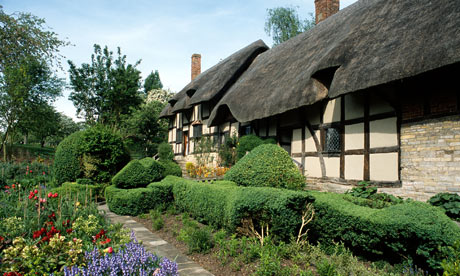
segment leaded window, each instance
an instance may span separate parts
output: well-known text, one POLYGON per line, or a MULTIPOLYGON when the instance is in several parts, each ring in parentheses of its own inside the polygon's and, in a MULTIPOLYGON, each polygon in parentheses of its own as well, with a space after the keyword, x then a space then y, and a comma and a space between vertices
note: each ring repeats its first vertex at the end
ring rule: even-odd
POLYGON ((337 128, 328 128, 326 129, 325 130, 325 144, 324 151, 329 153, 333 153, 340 152, 341 150, 341 139, 340 130, 337 128))

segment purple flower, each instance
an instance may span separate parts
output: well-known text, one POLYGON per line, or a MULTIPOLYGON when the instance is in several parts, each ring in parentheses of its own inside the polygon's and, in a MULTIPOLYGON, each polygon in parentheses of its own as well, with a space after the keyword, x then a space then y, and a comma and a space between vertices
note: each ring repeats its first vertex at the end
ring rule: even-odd
POLYGON ((176 263, 171 261, 166 258, 159 259, 157 256, 145 250, 145 249, 142 245, 138 243, 132 232, 131 237, 132 241, 126 244, 117 252, 110 254, 101 255, 96 247, 91 252, 85 252, 85 257, 87 265, 84 267, 64 267, 64 276, 88 276, 105 275, 109 276, 124 275, 134 275, 138 276, 151 275, 158 269, 156 276, 178 276, 178 267, 176 263))

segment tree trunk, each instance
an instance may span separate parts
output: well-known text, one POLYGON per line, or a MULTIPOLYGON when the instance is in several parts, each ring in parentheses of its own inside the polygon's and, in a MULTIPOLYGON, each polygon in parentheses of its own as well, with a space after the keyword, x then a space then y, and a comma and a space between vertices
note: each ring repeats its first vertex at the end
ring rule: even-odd
POLYGON ((23 141, 24 145, 28 144, 28 136, 26 133, 24 136, 24 143, 23 141))

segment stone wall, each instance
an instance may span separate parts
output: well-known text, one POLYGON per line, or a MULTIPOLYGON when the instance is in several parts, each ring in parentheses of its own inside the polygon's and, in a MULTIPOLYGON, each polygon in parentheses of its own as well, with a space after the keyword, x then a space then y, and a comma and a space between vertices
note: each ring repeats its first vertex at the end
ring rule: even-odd
POLYGON ((379 189, 380 191, 424 201, 428 199, 432 196, 440 192, 460 192, 460 115, 454 115, 432 119, 428 119, 416 122, 402 124, 401 129, 401 174, 402 188, 394 189, 379 189))

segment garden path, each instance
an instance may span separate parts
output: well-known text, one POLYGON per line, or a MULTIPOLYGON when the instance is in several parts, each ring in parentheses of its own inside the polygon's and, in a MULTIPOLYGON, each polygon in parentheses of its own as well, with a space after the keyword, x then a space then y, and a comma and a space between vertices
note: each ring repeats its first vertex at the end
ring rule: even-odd
POLYGON ((119 216, 109 210, 107 204, 99 205, 98 209, 105 212, 105 216, 113 223, 122 223, 127 228, 131 229, 134 233, 137 239, 143 242, 144 247, 149 251, 155 254, 169 259, 176 262, 178 265, 178 271, 180 276, 195 276, 199 275, 208 276, 215 276, 204 269, 196 263, 190 260, 173 246, 160 238, 146 228, 141 224, 135 221, 129 216, 119 216))

